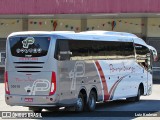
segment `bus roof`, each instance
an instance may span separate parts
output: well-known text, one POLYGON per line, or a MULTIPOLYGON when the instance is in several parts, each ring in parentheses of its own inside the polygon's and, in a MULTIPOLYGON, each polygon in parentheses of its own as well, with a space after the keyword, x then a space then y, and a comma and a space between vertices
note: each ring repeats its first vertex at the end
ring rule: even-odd
POLYGON ((103 31, 89 31, 76 33, 73 31, 24 31, 22 32, 17 32, 11 33, 8 37, 14 36, 29 35, 52 35, 50 36, 54 35, 57 36, 58 39, 70 39, 87 40, 96 40, 107 41, 105 40, 110 41, 116 41, 133 42, 133 41, 138 44, 141 44, 147 46, 147 45, 143 40, 139 38, 135 35, 130 33, 122 32, 103 31))
POLYGON ((8 37, 14 36, 27 35, 40 35, 49 34, 50 35, 55 34, 59 34, 72 33, 76 33, 73 31, 23 31, 19 32, 15 32, 11 33, 8 37))
POLYGON ((107 31, 99 30, 96 30, 92 31, 87 31, 81 32, 79 33, 88 34, 94 34, 101 35, 99 34, 108 35, 120 36, 131 37, 138 37, 136 35, 129 33, 125 32, 121 32, 107 31))

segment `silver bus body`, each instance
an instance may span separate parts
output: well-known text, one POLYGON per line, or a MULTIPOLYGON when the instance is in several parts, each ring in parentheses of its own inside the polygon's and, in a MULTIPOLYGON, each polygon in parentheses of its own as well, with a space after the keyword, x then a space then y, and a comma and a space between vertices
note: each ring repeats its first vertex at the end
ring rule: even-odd
MULTIPOLYGON (((141 55, 141 59, 137 60, 138 56, 136 53, 136 49, 134 41, 138 37, 134 36, 124 35, 120 36, 112 32, 112 34, 96 34, 92 33, 56 32, 38 32, 21 32, 13 33, 8 36, 6 45, 7 45, 5 80, 5 89, 6 93, 5 95, 6 103, 9 105, 25 106, 32 107, 32 106, 45 108, 46 107, 75 106, 81 92, 85 104, 87 104, 90 98, 90 94, 93 92, 97 102, 115 100, 123 98, 133 98, 137 96, 139 88, 141 91, 140 95, 147 95, 151 94, 152 88, 152 84, 151 63, 149 57, 149 53, 141 55), (122 47, 118 48, 114 51, 108 52, 106 54, 104 48, 99 48, 104 44, 108 45, 105 49, 110 50, 109 45, 120 44, 122 47), (126 52, 122 45, 130 45, 132 49, 126 48, 126 51, 134 51, 132 52, 126 52), (122 49, 126 56, 121 56, 122 53, 115 52, 120 51, 122 49), (90 49, 86 47, 91 45, 90 49), (118 53, 120 55, 111 55, 118 53)), ((141 44, 137 45, 137 49, 141 48, 141 44)))

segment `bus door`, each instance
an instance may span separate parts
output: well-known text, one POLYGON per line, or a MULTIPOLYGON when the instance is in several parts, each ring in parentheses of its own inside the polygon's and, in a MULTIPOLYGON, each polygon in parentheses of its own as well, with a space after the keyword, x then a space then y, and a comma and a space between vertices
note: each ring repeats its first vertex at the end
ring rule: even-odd
POLYGON ((153 56, 151 55, 153 55, 151 51, 149 51, 151 52, 146 55, 147 59, 147 67, 148 65, 147 70, 148 70, 147 75, 147 82, 148 86, 147 84, 148 94, 151 94, 152 88, 151 90, 152 86, 152 77, 153 73, 152 68, 152 64, 153 58, 152 60, 153 56))
POLYGON ((152 82, 151 78, 152 80, 151 70, 152 72, 152 65, 151 58, 150 49, 149 51, 148 47, 145 46, 140 44, 135 44, 136 54, 137 63, 141 66, 143 70, 143 74, 141 73, 138 74, 141 75, 141 79, 144 81, 148 80, 147 81, 147 84, 146 85, 148 91, 148 85, 151 85, 152 84, 151 80, 152 82))

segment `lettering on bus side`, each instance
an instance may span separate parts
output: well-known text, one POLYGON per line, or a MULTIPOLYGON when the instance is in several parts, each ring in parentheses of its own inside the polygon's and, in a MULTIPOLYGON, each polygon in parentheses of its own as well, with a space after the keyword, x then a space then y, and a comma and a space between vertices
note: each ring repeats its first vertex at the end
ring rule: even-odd
POLYGON ((20 88, 20 85, 11 85, 11 88, 20 88))
POLYGON ((125 66, 124 62, 123 62, 121 67, 116 67, 112 64, 109 65, 110 71, 110 73, 117 72, 128 72, 126 71, 133 73, 135 72, 135 67, 127 66, 125 66))

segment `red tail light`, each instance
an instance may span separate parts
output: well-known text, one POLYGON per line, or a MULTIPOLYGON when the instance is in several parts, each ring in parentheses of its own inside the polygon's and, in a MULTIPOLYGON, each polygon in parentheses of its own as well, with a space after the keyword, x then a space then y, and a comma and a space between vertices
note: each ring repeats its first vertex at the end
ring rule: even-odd
POLYGON ((156 58, 154 60, 155 62, 158 61, 158 56, 156 56, 156 58))
POLYGON ((55 93, 56 89, 56 76, 55 72, 52 72, 51 82, 51 86, 49 96, 53 95, 55 93))
POLYGON ((8 82, 8 72, 6 70, 4 77, 5 88, 6 94, 10 94, 8 82))

